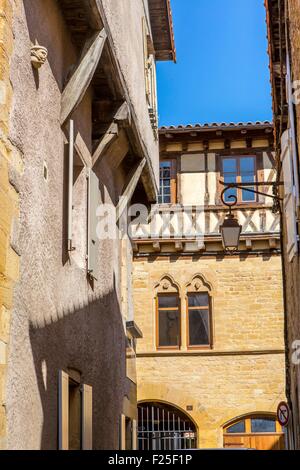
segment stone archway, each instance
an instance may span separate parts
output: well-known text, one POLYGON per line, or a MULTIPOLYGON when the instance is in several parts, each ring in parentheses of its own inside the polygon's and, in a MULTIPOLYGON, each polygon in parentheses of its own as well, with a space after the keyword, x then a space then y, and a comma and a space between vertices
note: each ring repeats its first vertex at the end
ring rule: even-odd
POLYGON ((138 403, 138 446, 139 450, 176 450, 193 449, 197 448, 197 429, 195 424, 188 415, 177 407, 170 404, 159 401, 146 401, 138 403))

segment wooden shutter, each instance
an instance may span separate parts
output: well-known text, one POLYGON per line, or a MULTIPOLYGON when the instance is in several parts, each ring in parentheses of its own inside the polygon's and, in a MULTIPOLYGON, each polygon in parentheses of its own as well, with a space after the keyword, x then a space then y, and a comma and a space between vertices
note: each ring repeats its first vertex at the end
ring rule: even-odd
POLYGON ((82 387, 82 450, 92 450, 93 446, 92 430, 93 424, 93 413, 92 398, 93 400, 92 391, 92 387, 84 384, 82 387))
POLYGON ((59 450, 68 450, 69 446, 69 377, 62 369, 59 373, 59 434, 59 450))
POLYGON ((132 422, 132 450, 137 450, 137 422, 138 421, 134 420, 132 422))
POLYGON ((99 182, 98 178, 94 172, 89 168, 88 178, 89 182, 88 187, 88 272, 92 278, 97 279, 97 269, 99 249, 99 240, 97 234, 97 214, 96 214, 99 203, 99 182))
POLYGON ((70 119, 69 134, 69 150, 68 173, 68 251, 72 251, 73 224, 73 178, 74 156, 74 121, 70 119))
POLYGON ((126 416, 123 414, 122 413, 120 420, 120 432, 119 430, 120 436, 120 450, 126 450, 126 416))
POLYGON ((171 202, 172 204, 176 204, 177 202, 177 161, 175 160, 171 160, 171 202))
POLYGON ((287 248, 288 260, 291 262, 298 250, 298 241, 296 211, 295 188, 293 174, 292 148, 291 141, 290 130, 286 130, 282 136, 281 143, 282 152, 281 154, 283 178, 284 182, 284 214, 286 222, 287 238, 287 248))
POLYGON ((296 136, 295 121, 295 115, 293 97, 292 81, 289 55, 287 53, 287 70, 286 79, 287 99, 289 110, 289 123, 290 129, 292 158, 293 168, 293 174, 295 190, 295 198, 296 206, 299 207, 299 186, 298 167, 298 163, 297 146, 296 142, 297 138, 296 136))
POLYGON ((143 16, 142 23, 143 44, 144 60, 145 81, 145 86, 147 101, 148 99, 148 104, 150 104, 150 83, 149 74, 148 61, 149 57, 148 44, 147 36, 148 34, 148 30, 146 20, 143 16))

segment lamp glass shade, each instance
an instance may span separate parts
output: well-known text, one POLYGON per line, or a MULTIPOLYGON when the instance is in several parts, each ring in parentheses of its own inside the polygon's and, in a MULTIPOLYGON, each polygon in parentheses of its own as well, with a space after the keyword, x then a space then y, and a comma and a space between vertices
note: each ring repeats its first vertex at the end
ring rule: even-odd
POLYGON ((220 228, 224 249, 227 251, 234 251, 238 250, 240 238, 242 227, 234 217, 233 215, 229 215, 225 220, 223 224, 220 228))

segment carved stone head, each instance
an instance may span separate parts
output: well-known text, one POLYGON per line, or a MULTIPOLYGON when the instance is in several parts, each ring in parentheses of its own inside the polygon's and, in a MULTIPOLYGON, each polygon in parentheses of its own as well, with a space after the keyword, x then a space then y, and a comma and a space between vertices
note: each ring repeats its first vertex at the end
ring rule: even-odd
POLYGON ((48 56, 48 52, 47 48, 44 47, 37 44, 31 47, 31 62, 32 66, 36 69, 38 69, 45 63, 48 56))

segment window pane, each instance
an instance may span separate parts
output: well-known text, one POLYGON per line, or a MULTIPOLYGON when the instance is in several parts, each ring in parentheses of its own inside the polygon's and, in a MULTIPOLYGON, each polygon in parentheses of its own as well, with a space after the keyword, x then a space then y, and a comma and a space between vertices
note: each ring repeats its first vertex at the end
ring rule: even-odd
MULTIPOLYGON (((224 194, 224 198, 226 202, 234 202, 233 196, 237 197, 237 189, 233 188, 228 188, 224 194)), ((225 182, 226 184, 226 181, 225 182)))
POLYGON ((178 308, 179 303, 179 299, 177 295, 159 295, 158 298, 158 304, 159 308, 178 308))
MULTIPOLYGON (((252 202, 256 200, 256 196, 255 194, 245 190, 242 190, 242 200, 248 202, 252 202)), ((246 173, 242 175, 242 183, 250 183, 254 181, 255 181, 255 177, 254 173, 246 173)), ((250 186, 249 189, 253 189, 254 191, 254 187, 250 186)))
POLYGON ((254 158, 252 157, 244 157, 240 159, 240 164, 241 174, 246 173, 244 172, 248 173, 249 172, 254 174, 255 168, 254 162, 254 158))
POLYGON ((226 433, 245 433, 245 421, 241 421, 233 425, 226 429, 226 433))
MULTIPOLYGON (((252 202, 256 201, 256 197, 255 193, 252 193, 248 191, 243 189, 242 192, 242 201, 247 202, 252 202)), ((253 189, 254 191, 254 187, 249 187, 249 189, 253 189)))
POLYGON ((226 173, 236 173, 237 171, 237 164, 236 159, 226 158, 227 159, 223 159, 223 172, 226 173))
POLYGON ((209 310, 189 310, 189 345, 193 346, 210 345, 210 339, 209 316, 209 310))
POLYGON ((236 179, 237 177, 236 173, 224 173, 224 182, 227 184, 232 183, 236 183, 236 179))
POLYGON ((189 307, 208 307, 209 303, 209 297, 207 293, 199 293, 197 294, 189 294, 188 297, 188 303, 189 307))
POLYGON ((171 162, 161 162, 160 164, 160 168, 170 168, 171 166, 171 162))
POLYGON ((258 419, 251 419, 251 432, 254 433, 266 433, 270 432, 272 433, 276 432, 276 424, 274 419, 270 418, 260 418, 262 419, 256 418, 258 419))
POLYGON ((171 191, 169 190, 171 189, 170 186, 165 186, 164 189, 164 194, 166 195, 170 195, 171 191))
POLYGON ((252 183, 254 180, 254 174, 252 174, 246 173, 248 174, 243 174, 242 177, 242 182, 245 183, 252 183))
POLYGON ((171 197, 169 196, 164 196, 163 199, 163 203, 166 204, 170 204, 171 202, 171 197))
POLYGON ((159 311, 159 346, 163 347, 170 346, 179 346, 180 325, 179 322, 179 310, 174 310, 172 311, 159 311))
MULTIPOLYGON (((224 159, 223 161, 224 183, 227 184, 232 183, 236 183, 237 181, 237 164, 236 159, 224 159)), ((230 197, 233 196, 237 197, 237 189, 233 188, 230 188, 225 192, 224 197, 226 202, 233 202, 233 198, 230 197)))

